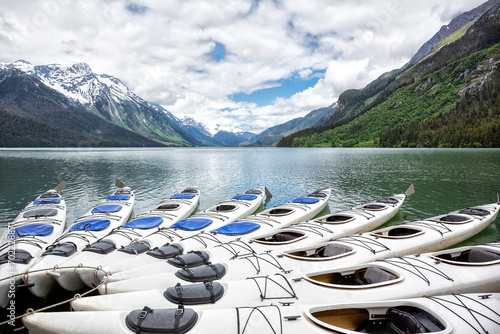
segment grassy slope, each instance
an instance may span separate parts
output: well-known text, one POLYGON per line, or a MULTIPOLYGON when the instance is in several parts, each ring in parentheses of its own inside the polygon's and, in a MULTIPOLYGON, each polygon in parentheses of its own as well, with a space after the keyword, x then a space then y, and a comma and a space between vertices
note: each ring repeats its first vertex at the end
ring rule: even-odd
POLYGON ((395 91, 384 101, 346 125, 322 132, 318 132, 306 137, 299 137, 294 139, 292 146, 377 146, 379 134, 396 126, 406 126, 417 121, 422 121, 430 117, 435 116, 443 112, 450 111, 461 98, 458 91, 468 85, 474 76, 474 71, 479 64, 493 57, 499 58, 500 52, 500 43, 488 49, 477 52, 461 60, 452 63, 431 74, 422 77, 413 83, 395 91), (469 75, 465 76, 466 69, 470 71, 469 75))

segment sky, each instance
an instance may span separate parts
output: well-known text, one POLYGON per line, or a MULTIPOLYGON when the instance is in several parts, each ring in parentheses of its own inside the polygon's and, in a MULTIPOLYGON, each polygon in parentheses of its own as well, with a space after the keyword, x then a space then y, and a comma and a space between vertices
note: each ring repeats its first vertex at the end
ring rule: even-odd
POLYGON ((483 0, 253 0, 41 0, 0 0, 0 62, 12 62, 21 59, 36 65, 57 63, 66 66, 81 62, 89 64, 93 71, 117 77, 138 95, 149 102, 160 104, 179 118, 191 117, 213 129, 218 124, 235 129, 258 133, 270 127, 307 114, 313 110, 332 105, 345 89, 361 88, 385 72, 403 66, 421 46, 454 17, 481 4, 483 0))

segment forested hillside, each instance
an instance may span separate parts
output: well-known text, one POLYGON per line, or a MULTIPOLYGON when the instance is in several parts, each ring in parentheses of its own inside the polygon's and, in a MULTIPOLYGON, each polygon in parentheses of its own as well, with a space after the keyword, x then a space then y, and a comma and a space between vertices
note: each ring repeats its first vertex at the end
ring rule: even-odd
POLYGON ((496 147, 500 146, 494 138, 494 133, 500 124, 496 112, 498 108, 498 64, 500 60, 500 35, 499 6, 497 5, 474 23, 460 39, 444 46, 412 67, 396 70, 378 79, 364 89, 347 91, 339 97, 339 114, 332 117, 332 121, 325 126, 306 129, 282 139, 277 146, 435 146, 468 147, 477 146, 496 147), (479 138, 478 131, 490 134, 479 138), (449 134, 435 138, 436 132, 449 134), (454 126, 458 127, 456 131, 451 130, 454 126), (421 133, 425 128, 425 135, 421 133))

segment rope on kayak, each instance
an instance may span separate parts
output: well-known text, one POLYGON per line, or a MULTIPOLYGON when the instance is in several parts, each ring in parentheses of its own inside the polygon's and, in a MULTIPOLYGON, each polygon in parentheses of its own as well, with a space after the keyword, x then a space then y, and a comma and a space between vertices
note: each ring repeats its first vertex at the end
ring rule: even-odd
POLYGON ((174 239, 174 237, 179 239, 183 238, 177 233, 175 228, 165 227, 161 228, 158 228, 158 232, 157 230, 144 238, 148 238, 153 235, 157 234, 162 236, 168 239, 172 242, 174 239))
POLYGON ((294 228, 292 229, 297 230, 304 231, 314 233, 322 237, 323 237, 323 233, 321 232, 330 233, 334 233, 333 231, 322 225, 324 224, 324 223, 320 221, 312 223, 307 222, 303 222, 295 225, 291 225, 290 228, 294 228))
POLYGON ((254 249, 247 243, 238 239, 237 240, 233 240, 226 243, 221 244, 214 247, 221 247, 229 252, 233 255, 230 259, 231 260, 237 259, 238 257, 251 255, 256 253, 254 249), (236 249, 237 248, 241 249, 244 253, 240 253, 240 251, 236 249))
MULTIPOLYGON (((476 303, 490 311, 499 317, 500 317, 500 314, 494 310, 483 303, 468 296, 459 294, 452 294, 459 302, 455 302, 444 299, 439 297, 433 296, 422 296, 442 306, 462 320, 478 333, 482 334, 476 327, 455 311, 458 308, 462 308, 468 311, 483 331, 483 333, 489 333, 484 328, 480 322, 475 315, 478 315, 500 326, 500 322, 493 319, 483 314, 481 311, 475 310, 465 304, 463 300, 459 297, 470 300, 476 303), (445 304, 446 303, 450 304, 454 306, 453 308, 445 304)), ((487 299, 492 295, 477 296, 482 299, 487 299)))
POLYGON ((256 284, 260 292, 260 297, 262 301, 266 299, 274 299, 293 298, 298 299, 298 298, 293 288, 290 283, 284 275, 278 273, 274 275, 280 277, 285 281, 289 288, 288 290, 284 285, 279 283, 268 275, 264 276, 260 276, 250 277, 246 278, 253 280, 256 284), (288 296, 280 296, 268 297, 267 294, 268 284, 269 286, 268 282, 273 283, 284 291, 288 296), (264 279, 264 285, 262 288, 257 280, 264 279))
POLYGON ((414 225, 428 228, 439 233, 440 233, 442 237, 444 233, 448 233, 453 231, 450 228, 444 224, 440 222, 433 222, 429 220, 425 221, 417 221, 401 224, 402 225, 414 225))
POLYGON ((413 274, 425 281, 430 286, 430 281, 421 270, 430 272, 438 275, 450 281, 454 281, 453 279, 440 270, 433 266, 415 257, 401 257, 397 258, 384 260, 380 260, 380 262, 384 262, 395 266, 401 269, 408 271, 413 274), (417 264, 410 263, 412 262, 417 262, 417 264), (410 270, 413 268, 415 271, 410 270))
MULTIPOLYGON (((63 305, 67 303, 70 303, 75 300, 87 295, 93 292, 99 288, 104 282, 100 282, 102 283, 97 286, 81 294, 76 294, 73 298, 54 304, 40 308, 41 309, 34 310, 30 308, 23 314, 20 315, 12 319, 9 319, 0 323, 0 327, 8 323, 19 319, 27 315, 29 315, 41 312, 55 307, 63 305)), ((72 311, 71 307, 71 303, 70 305, 70 310, 72 311)))
POLYGON ((378 241, 368 237, 361 234, 360 235, 344 237, 336 240, 337 241, 362 247, 370 251, 374 254, 384 251, 389 251, 390 249, 389 247, 378 241), (378 247, 380 249, 374 249, 378 247))
POLYGON ((268 306, 245 307, 236 307, 237 318, 237 322, 238 334, 242 334, 246 332, 245 331, 249 323, 254 312, 260 313, 267 323, 274 334, 278 334, 268 317, 264 313, 260 308, 274 307, 277 309, 279 317, 278 316, 279 321, 280 329, 279 333, 283 334, 283 327, 281 317, 281 311, 278 306, 274 305, 270 305, 268 306), (245 309, 249 309, 251 310, 247 317, 242 329, 241 328, 240 315, 240 311, 245 309))
POLYGON ((237 221, 254 222, 261 224, 266 224, 274 227, 273 223, 274 224, 280 225, 281 223, 278 221, 274 219, 267 216, 250 216, 242 219, 240 219, 237 221))
POLYGON ((262 261, 266 262, 278 269, 282 271, 286 271, 285 270, 278 261, 275 257, 268 253, 264 253, 262 254, 256 255, 254 254, 250 256, 244 257, 241 259, 245 259, 249 261, 253 266, 256 271, 256 274, 259 274, 261 270, 261 261, 262 261), (270 259, 267 259, 263 257, 267 255, 270 259))
POLYGON ((181 241, 185 240, 192 239, 199 242, 203 247, 208 248, 208 243, 205 241, 209 241, 213 242, 218 245, 222 244, 222 242, 212 234, 208 233, 207 233, 203 231, 195 235, 186 237, 181 239, 181 241))

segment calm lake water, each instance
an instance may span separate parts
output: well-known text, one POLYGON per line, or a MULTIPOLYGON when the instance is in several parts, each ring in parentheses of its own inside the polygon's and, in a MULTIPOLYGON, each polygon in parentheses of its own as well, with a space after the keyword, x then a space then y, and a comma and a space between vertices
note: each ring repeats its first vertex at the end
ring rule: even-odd
MULTIPOLYGON (((270 207, 283 203, 323 187, 329 187, 333 190, 328 209, 334 211, 347 208, 384 196, 404 192, 411 183, 415 184, 416 193, 406 201, 400 213, 389 224, 429 217, 470 206, 495 202, 500 191, 500 149, 442 149, 312 148, 167 148, 139 149, 0 149, 0 230, 5 229, 7 225, 27 203, 40 193, 55 186, 62 180, 66 180, 67 188, 63 193, 68 209, 68 225, 88 210, 90 206, 104 198, 115 190, 114 179, 119 178, 136 192, 135 214, 145 212, 162 199, 193 185, 199 185, 202 195, 199 210, 203 210, 216 203, 257 186, 265 185, 274 196, 265 206, 270 207)), ((490 227, 465 243, 481 243, 498 239, 500 223, 498 218, 490 227)))

